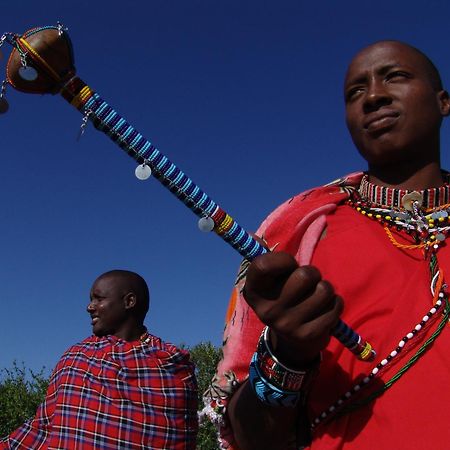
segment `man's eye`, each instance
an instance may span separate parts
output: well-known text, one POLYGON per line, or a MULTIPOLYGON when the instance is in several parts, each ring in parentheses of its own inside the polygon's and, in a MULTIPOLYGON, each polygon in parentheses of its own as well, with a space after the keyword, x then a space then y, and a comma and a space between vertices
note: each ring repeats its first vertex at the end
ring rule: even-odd
POLYGON ((347 92, 346 99, 347 101, 351 101, 353 99, 359 94, 364 91, 362 87, 354 87, 347 92))
POLYGON ((391 80, 407 78, 410 78, 409 74, 405 72, 401 71, 393 71, 388 74, 386 78, 388 81, 391 80))

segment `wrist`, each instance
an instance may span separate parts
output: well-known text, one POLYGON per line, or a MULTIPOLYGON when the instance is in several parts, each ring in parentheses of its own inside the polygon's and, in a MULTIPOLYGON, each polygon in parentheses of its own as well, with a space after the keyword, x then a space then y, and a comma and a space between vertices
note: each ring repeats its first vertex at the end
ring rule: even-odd
POLYGON ((265 326, 259 340, 256 353, 258 363, 261 373, 277 386, 283 389, 293 391, 306 391, 313 380, 318 374, 321 357, 320 353, 315 355, 313 358, 304 359, 301 364, 292 364, 286 363, 286 359, 281 360, 278 354, 274 353, 270 338, 270 329, 265 326))
POLYGON ((263 331, 268 347, 277 358, 280 363, 294 370, 307 371, 312 369, 320 363, 321 359, 321 353, 317 351, 309 349, 307 350, 295 348, 293 344, 266 326, 263 331))
POLYGON ((311 364, 309 368, 299 370, 290 368, 281 362, 274 354, 270 347, 269 338, 269 330, 266 326, 261 334, 256 351, 253 356, 250 366, 249 375, 249 381, 252 388, 258 399, 264 403, 271 406, 294 407, 298 404, 299 400, 304 397, 312 381, 317 376, 320 360, 320 356, 315 360, 311 364))

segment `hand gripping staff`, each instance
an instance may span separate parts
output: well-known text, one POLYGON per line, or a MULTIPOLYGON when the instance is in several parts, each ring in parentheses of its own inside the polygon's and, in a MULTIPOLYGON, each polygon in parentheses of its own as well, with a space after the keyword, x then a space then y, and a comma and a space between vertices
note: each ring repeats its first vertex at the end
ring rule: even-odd
MULTIPOLYGON (((136 169, 137 178, 146 178, 151 173, 200 218, 199 225, 203 230, 214 231, 235 249, 245 258, 251 261, 257 256, 269 251, 247 233, 242 227, 204 192, 185 174, 126 121, 92 89, 76 75, 71 42, 66 29, 59 22, 57 26, 48 26, 31 29, 21 36, 13 33, 5 33, 0 39, 0 47, 6 41, 14 47, 7 64, 7 78, 1 85, 0 96, 0 112, 6 112, 8 105, 5 98, 5 92, 8 84, 20 91, 31 93, 60 93, 63 97, 83 114, 82 132, 89 119, 100 130, 106 134, 141 165, 136 169)), ((371 345, 341 320, 333 330, 333 335, 360 359, 366 361, 372 360, 376 354, 371 345)))

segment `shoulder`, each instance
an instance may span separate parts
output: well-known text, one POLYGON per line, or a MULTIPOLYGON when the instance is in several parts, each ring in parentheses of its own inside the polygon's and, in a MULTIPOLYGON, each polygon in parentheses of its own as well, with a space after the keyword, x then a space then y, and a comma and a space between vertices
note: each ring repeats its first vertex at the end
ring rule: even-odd
POLYGON ((66 350, 61 357, 58 364, 60 364, 65 361, 74 357, 77 355, 86 354, 86 355, 90 354, 94 351, 99 350, 111 345, 111 343, 108 339, 108 337, 104 337, 100 338, 93 335, 79 342, 74 344, 68 348, 66 350))
POLYGON ((163 341, 160 337, 153 335, 149 333, 148 340, 146 340, 146 345, 149 350, 158 358, 163 359, 168 359, 174 362, 183 362, 188 363, 190 359, 190 355, 188 350, 180 348, 169 342, 163 341))
POLYGON ((347 199, 351 191, 355 189, 359 184, 363 174, 362 172, 355 172, 335 180, 327 184, 310 189, 300 193, 290 198, 273 210, 262 223, 258 231, 258 235, 264 235, 269 227, 281 223, 296 223, 303 217, 312 212, 316 211, 320 212, 322 208, 328 205, 338 205, 347 199))

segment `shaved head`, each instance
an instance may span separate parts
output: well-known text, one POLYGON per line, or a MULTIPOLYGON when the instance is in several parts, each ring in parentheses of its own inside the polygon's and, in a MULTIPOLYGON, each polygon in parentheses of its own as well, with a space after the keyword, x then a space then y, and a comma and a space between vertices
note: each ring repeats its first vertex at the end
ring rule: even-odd
POLYGON ((381 40, 383 41, 378 41, 360 50, 355 56, 350 63, 349 68, 347 72, 347 76, 354 61, 356 61, 360 55, 365 53, 373 49, 387 44, 393 46, 397 47, 402 50, 415 53, 415 54, 422 63, 423 64, 423 68, 427 73, 434 89, 438 91, 442 90, 443 88, 441 77, 438 70, 430 58, 421 51, 415 47, 403 42, 395 40, 381 40))
POLYGON ((117 288, 124 292, 132 291, 136 294, 137 302, 135 308, 135 312, 138 317, 144 319, 149 309, 149 290, 146 281, 138 274, 131 271, 115 269, 104 273, 98 277, 96 281, 103 279, 107 279, 112 280, 117 288))

